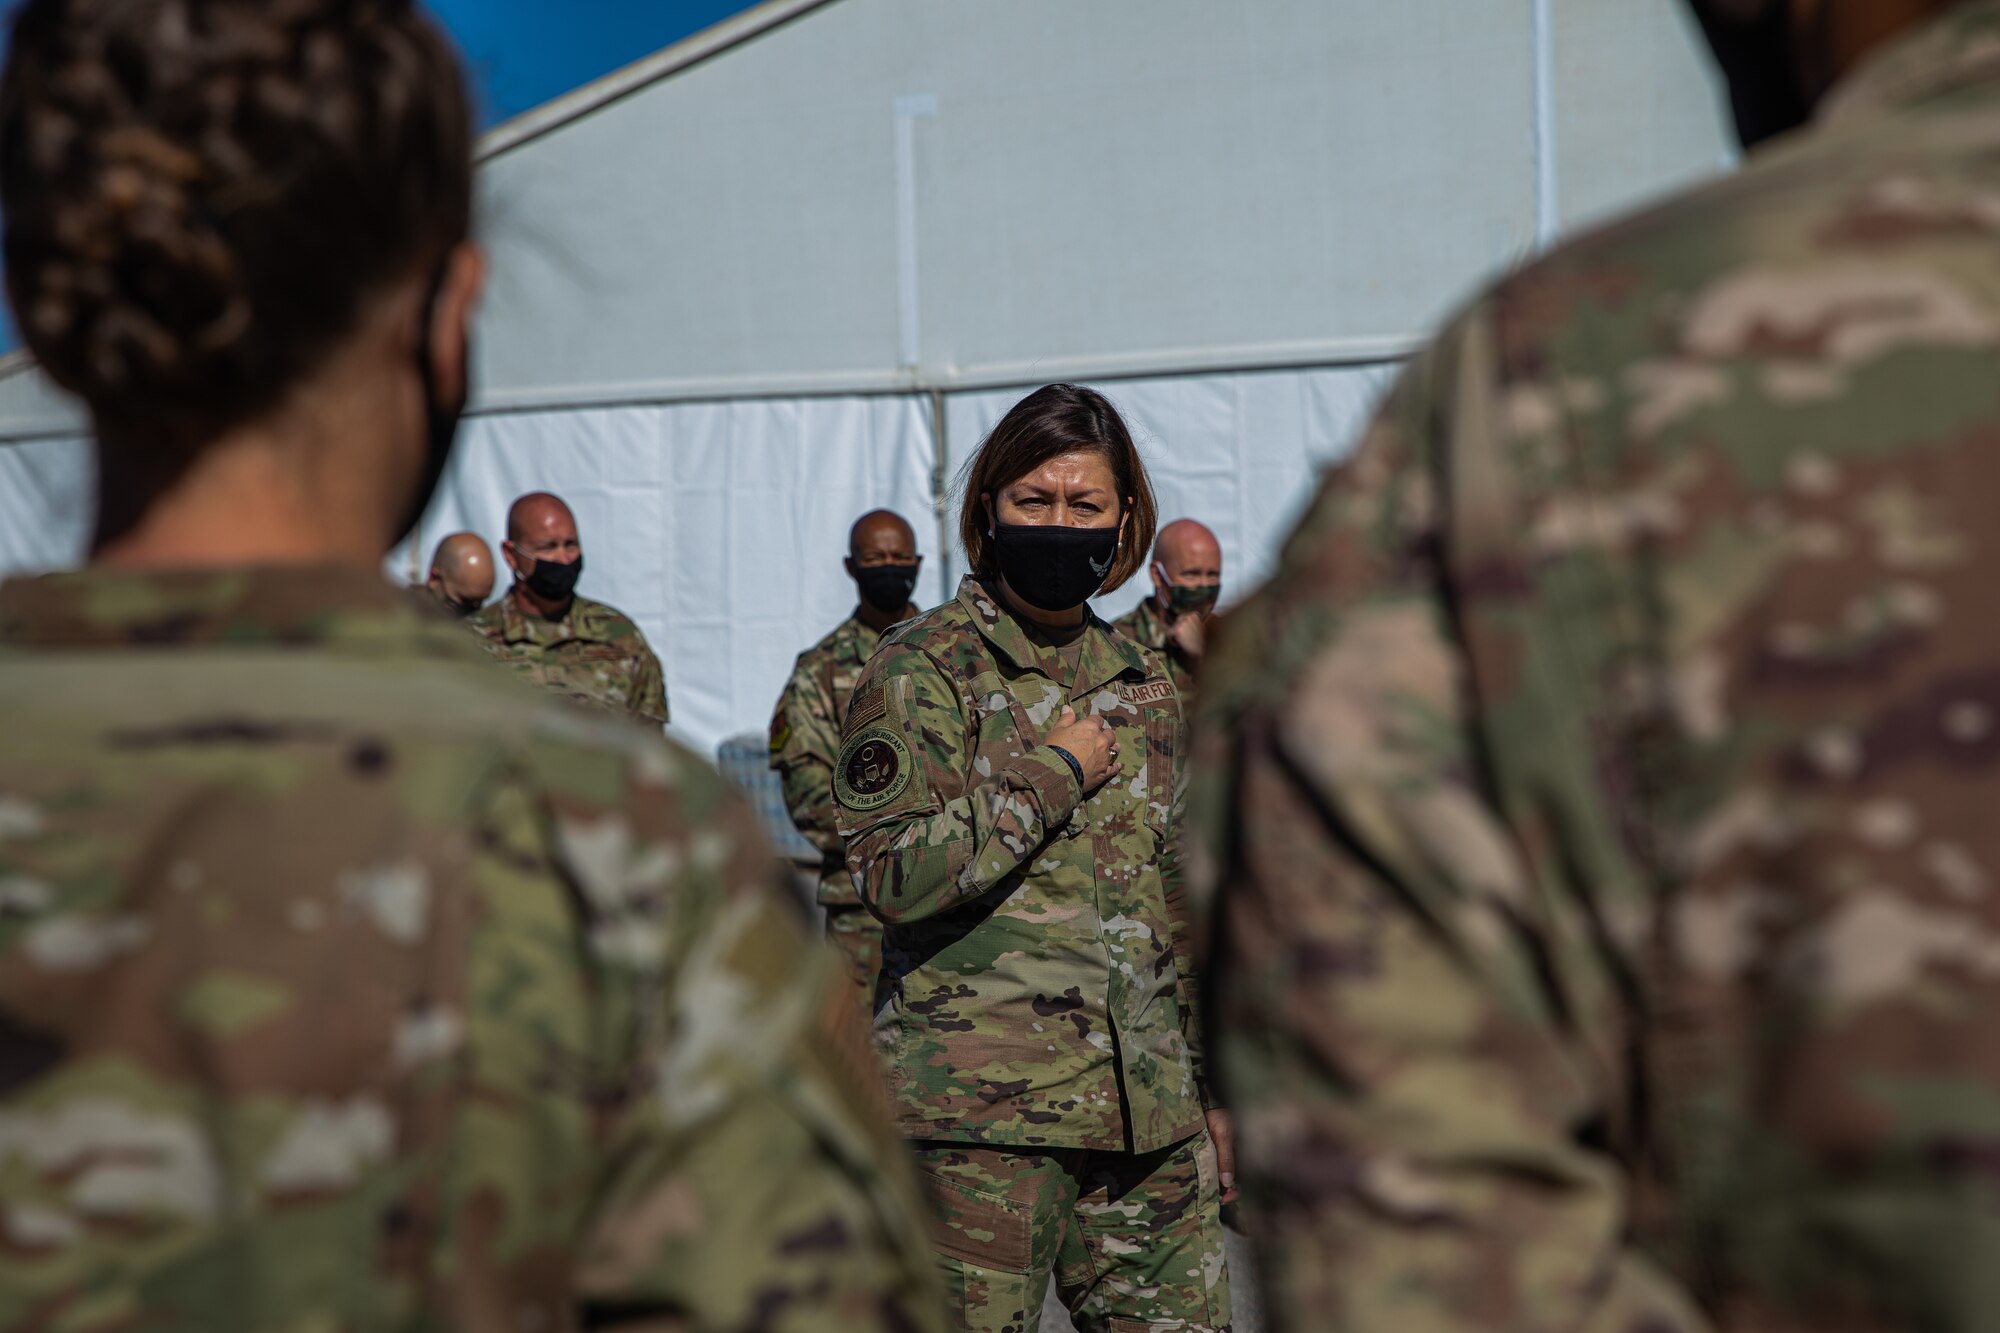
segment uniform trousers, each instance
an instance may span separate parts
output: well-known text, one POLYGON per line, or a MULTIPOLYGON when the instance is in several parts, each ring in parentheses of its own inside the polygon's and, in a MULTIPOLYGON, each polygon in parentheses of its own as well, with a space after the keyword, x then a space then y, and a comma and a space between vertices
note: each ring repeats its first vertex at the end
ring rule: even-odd
POLYGON ((1055 1276, 1062 1301, 1082 1333, 1138 1333, 1142 1330, 1227 1330, 1230 1317, 1215 1151, 1205 1130, 1166 1148, 1146 1154, 1078 1149, 1025 1150, 943 1141, 913 1143, 931 1210, 932 1242, 943 1270, 952 1325, 968 1333, 1037 1333, 1050 1276, 1055 1276))

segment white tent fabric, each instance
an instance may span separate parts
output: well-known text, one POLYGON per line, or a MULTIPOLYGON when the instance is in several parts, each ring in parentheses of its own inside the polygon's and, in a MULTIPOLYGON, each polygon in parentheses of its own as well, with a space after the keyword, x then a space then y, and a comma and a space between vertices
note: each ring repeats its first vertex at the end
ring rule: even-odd
POLYGON ((0 575, 42 572, 74 566, 87 550, 91 512, 90 492, 94 474, 92 452, 86 440, 74 437, 39 440, 16 445, 0 446, 0 575))

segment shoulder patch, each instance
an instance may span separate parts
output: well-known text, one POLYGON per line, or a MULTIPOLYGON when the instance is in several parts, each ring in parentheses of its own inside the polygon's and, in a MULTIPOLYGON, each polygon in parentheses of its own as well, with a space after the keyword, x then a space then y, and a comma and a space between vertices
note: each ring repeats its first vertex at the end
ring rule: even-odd
POLYGON ((840 804, 853 811, 865 813, 887 805, 903 794, 912 780, 914 765, 911 753, 903 737, 887 726, 868 726, 855 733, 843 748, 835 766, 835 795, 840 804))
POLYGON ((769 750, 772 755, 780 754, 788 744, 792 736, 792 729, 788 718, 782 712, 774 717, 769 736, 769 750))
POLYGON ((1170 679, 1152 679, 1136 683, 1122 681, 1118 683, 1118 693, 1125 702, 1136 705, 1158 704, 1173 700, 1176 696, 1176 689, 1170 679))

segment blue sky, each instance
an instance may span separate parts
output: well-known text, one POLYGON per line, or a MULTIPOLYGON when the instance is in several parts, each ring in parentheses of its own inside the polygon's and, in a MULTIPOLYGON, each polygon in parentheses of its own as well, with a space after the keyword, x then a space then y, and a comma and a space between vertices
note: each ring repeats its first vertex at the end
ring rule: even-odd
POLYGON ((464 50, 477 94, 482 128, 498 123, 749 7, 743 0, 429 0, 430 7, 453 33, 464 50))

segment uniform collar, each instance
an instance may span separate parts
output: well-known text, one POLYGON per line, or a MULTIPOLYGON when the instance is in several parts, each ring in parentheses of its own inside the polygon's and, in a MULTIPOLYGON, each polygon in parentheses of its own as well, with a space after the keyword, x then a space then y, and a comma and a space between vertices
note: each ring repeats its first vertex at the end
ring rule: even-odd
POLYGON ((1149 647, 1162 651, 1166 648, 1164 619, 1159 613, 1156 602, 1156 595, 1150 593, 1140 604, 1136 611, 1135 625, 1140 631, 1140 641, 1149 647))
POLYGON ((372 570, 332 566, 211 571, 135 571, 90 569, 0 584, 0 644, 69 649, 228 645, 232 647, 297 647, 323 644, 390 649, 421 645, 425 651, 455 652, 474 660, 484 657, 475 638, 372 570))
POLYGON ((1966 87, 2000 81, 2000 0, 1968 0, 1893 42, 1861 64, 1830 93, 1819 112, 1819 122, 1844 127, 1909 108, 1966 87))
POLYGON ((518 598, 519 584, 514 584, 500 602, 500 621, 503 641, 509 643, 530 643, 542 646, 577 639, 576 626, 579 611, 586 605, 582 596, 573 594, 569 605, 562 616, 554 620, 528 613, 521 605, 518 598))
POLYGON ((848 657, 857 665, 865 665, 879 642, 881 634, 865 623, 861 617, 861 610, 858 605, 846 622, 841 626, 837 636, 840 642, 847 650, 848 657))
MULTIPOLYGON (((1002 605, 1000 599, 973 576, 963 578, 957 599, 982 637, 1017 669, 1038 669, 1038 654, 1018 619, 1002 605)), ((1074 696, 1079 696, 1127 674, 1143 679, 1149 674, 1139 646, 1109 628, 1089 606, 1085 607, 1086 625, 1074 696)))

